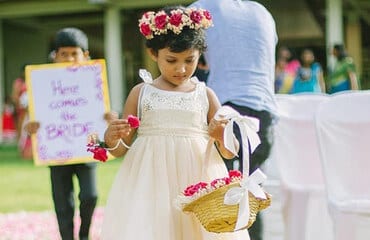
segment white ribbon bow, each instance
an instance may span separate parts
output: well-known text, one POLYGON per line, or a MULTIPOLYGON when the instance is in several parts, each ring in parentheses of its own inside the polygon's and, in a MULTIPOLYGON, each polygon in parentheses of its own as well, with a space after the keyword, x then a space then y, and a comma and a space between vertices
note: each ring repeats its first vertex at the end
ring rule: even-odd
POLYGON ((151 73, 144 69, 139 69, 139 75, 143 80, 146 83, 153 83, 153 79, 151 73))
POLYGON ((260 143, 260 139, 257 133, 259 130, 259 120, 255 118, 241 115, 235 110, 228 106, 222 106, 217 112, 214 118, 217 120, 226 119, 231 119, 226 125, 224 131, 224 144, 226 148, 234 154, 238 156, 238 152, 234 143, 234 135, 233 128, 234 122, 239 126, 241 134, 242 139, 244 139, 243 144, 243 162, 243 166, 248 166, 248 169, 243 169, 243 171, 248 177, 249 169, 249 146, 252 153, 260 143), (246 173, 244 170, 247 170, 246 173))
POLYGON ((266 176, 260 169, 256 169, 249 177, 245 177, 240 183, 240 187, 234 187, 229 189, 226 193, 224 197, 224 204, 228 205, 232 205, 239 204, 238 216, 236 224, 234 230, 236 231, 245 228, 248 224, 250 214, 249 201, 248 190, 257 198, 266 199, 266 196, 263 190, 259 184, 263 183, 266 178, 266 176))
POLYGON ((218 110, 215 116, 215 120, 228 119, 230 121, 226 124, 224 132, 224 143, 226 148, 234 154, 238 156, 238 151, 234 143, 234 137, 235 139, 233 128, 234 122, 239 126, 243 145, 242 147, 243 155, 243 179, 240 184, 240 187, 234 187, 228 190, 224 198, 224 204, 231 205, 239 204, 239 208, 237 221, 234 231, 245 228, 248 224, 250 213, 248 191, 250 191, 256 198, 266 199, 266 196, 263 190, 259 185, 266 179, 266 175, 259 169, 255 170, 249 177, 249 159, 250 151, 253 152, 260 143, 260 139, 257 133, 259 130, 259 120, 255 118, 241 115, 235 110, 228 106, 224 106, 218 110))

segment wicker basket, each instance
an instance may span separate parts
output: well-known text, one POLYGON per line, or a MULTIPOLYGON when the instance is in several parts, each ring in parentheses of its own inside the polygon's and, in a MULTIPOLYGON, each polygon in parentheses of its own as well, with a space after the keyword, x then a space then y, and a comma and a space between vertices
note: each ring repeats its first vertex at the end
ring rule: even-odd
MULTIPOLYGON (((238 204, 234 205, 228 205, 224 204, 224 195, 230 188, 234 187, 239 186, 239 183, 232 183, 234 184, 226 185, 217 189, 184 206, 183 211, 193 213, 197 218, 205 229, 210 232, 220 233, 227 232, 233 232, 237 221, 239 206, 238 204)), ((258 199, 254 197, 250 192, 249 194, 249 200, 250 214, 248 224, 246 228, 249 228, 255 222, 256 216, 259 211, 264 209, 271 205, 271 195, 266 192, 266 199, 258 199)))
MULTIPOLYGON (((228 190, 234 187, 240 187, 240 182, 236 182, 221 187, 185 205, 182 210, 185 212, 193 213, 198 219, 205 229, 210 232, 220 233, 227 232, 234 232, 237 223, 239 212, 239 204, 231 205, 224 204, 224 197, 228 190)), ((248 177, 249 169, 249 157, 259 143, 258 144, 259 138, 257 134, 258 129, 256 119, 245 116, 242 117, 249 120, 245 122, 235 122, 240 128, 241 139, 246 139, 248 143, 246 148, 240 141, 240 147, 243 153, 243 157, 241 160, 243 163, 243 178, 248 177), (246 129, 250 129, 251 131, 246 132, 246 129)), ((243 229, 249 228, 255 222, 258 212, 270 206, 271 202, 271 195, 265 192, 266 199, 257 199, 254 195, 249 192, 249 208, 250 212, 247 226, 243 229)), ((216 113, 216 117, 221 110, 223 118, 234 120, 239 118, 234 115, 241 116, 237 111, 229 107, 224 106, 216 113)), ((205 156, 205 162, 202 175, 205 176, 204 171, 209 166, 210 152, 214 143, 214 138, 209 138, 205 156)), ((232 131, 233 136, 233 127, 229 127, 225 126, 225 131, 232 131)), ((225 139, 233 144, 234 139, 225 139)), ((233 126, 233 121, 229 121, 227 124, 233 126)), ((224 133, 228 136, 232 135, 224 133)))

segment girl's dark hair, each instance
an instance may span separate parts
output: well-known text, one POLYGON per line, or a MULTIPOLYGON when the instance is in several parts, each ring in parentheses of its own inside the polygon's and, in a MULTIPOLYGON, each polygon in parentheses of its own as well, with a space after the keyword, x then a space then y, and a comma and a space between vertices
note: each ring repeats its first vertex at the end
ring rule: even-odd
MULTIPOLYGON (((150 48, 156 52, 161 49, 165 48, 169 48, 173 52, 182 52, 191 48, 198 49, 201 53, 205 52, 207 47, 205 39, 205 34, 203 29, 192 29, 188 27, 184 27, 180 33, 176 34, 171 31, 167 31, 167 34, 156 35, 151 39, 146 39, 146 47, 150 48)), ((170 7, 166 7, 162 9, 168 14, 173 10, 180 9, 184 10, 186 8, 182 6, 172 6, 170 7)))

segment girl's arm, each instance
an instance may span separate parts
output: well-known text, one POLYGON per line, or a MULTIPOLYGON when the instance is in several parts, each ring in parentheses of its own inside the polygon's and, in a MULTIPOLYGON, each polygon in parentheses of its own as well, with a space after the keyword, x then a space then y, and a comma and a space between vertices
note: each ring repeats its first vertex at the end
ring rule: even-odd
MULTIPOLYGON (((215 120, 214 117, 218 109, 222 107, 216 95, 211 89, 207 87, 207 94, 209 103, 208 120, 208 130, 210 137, 214 138, 215 139, 215 143, 220 153, 224 158, 228 159, 232 159, 235 155, 227 149, 225 148, 223 139, 224 133, 224 129, 228 121, 227 119, 223 120, 215 120)), ((239 145, 238 144, 237 140, 235 138, 235 144, 239 145)))
POLYGON ((134 87, 130 92, 126 100, 122 113, 122 118, 113 120, 109 124, 104 135, 104 141, 108 148, 113 148, 117 145, 116 149, 109 150, 112 155, 116 157, 120 157, 125 155, 128 149, 123 144, 117 144, 120 139, 127 145, 130 146, 135 135, 136 129, 131 128, 127 120, 128 115, 132 115, 137 116, 138 97, 139 99, 140 90, 143 84, 139 84, 134 87))

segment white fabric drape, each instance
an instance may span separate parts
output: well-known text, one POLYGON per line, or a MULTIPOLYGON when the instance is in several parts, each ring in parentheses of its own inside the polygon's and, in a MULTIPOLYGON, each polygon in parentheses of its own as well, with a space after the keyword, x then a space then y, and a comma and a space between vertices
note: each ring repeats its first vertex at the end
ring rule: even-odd
POLYGON ((306 240, 313 239, 332 240, 332 223, 328 212, 325 192, 325 188, 320 159, 316 134, 314 117, 319 104, 327 100, 329 95, 321 94, 303 93, 305 94, 285 95, 277 95, 277 102, 278 106, 279 120, 274 129, 274 140, 271 157, 275 161, 280 174, 282 201, 282 210, 285 228, 285 240, 306 240))
POLYGON ((316 119, 317 135, 320 146, 320 155, 323 163, 330 211, 334 223, 335 239, 340 240, 348 239, 355 240, 364 240, 370 238, 370 193, 369 189, 370 179, 368 172, 370 167, 370 91, 346 91, 334 95, 327 101, 321 104, 317 110, 316 119))

